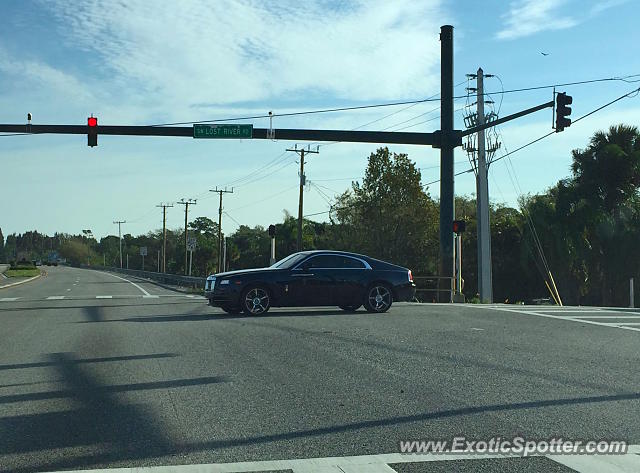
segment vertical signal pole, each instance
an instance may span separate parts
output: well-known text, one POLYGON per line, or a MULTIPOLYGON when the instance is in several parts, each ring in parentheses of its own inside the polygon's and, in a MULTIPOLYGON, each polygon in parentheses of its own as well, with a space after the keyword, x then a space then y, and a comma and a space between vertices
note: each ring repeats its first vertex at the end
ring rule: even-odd
POLYGON ((441 28, 440 38, 441 44, 441 152, 440 207, 440 275, 448 278, 448 292, 438 292, 440 302, 451 302, 453 297, 453 278, 454 270, 453 233, 452 228, 454 217, 454 154, 455 141, 453 134, 454 126, 453 83, 453 26, 444 24, 441 28))
POLYGON ((297 251, 302 251, 302 238, 303 216, 303 196, 304 186, 306 182, 306 178, 304 172, 304 166, 305 162, 304 159, 305 155, 310 153, 315 154, 319 154, 319 146, 315 151, 311 151, 309 145, 306 150, 303 148, 299 150, 297 146, 293 149, 288 149, 285 151, 293 151, 300 155, 300 174, 299 197, 299 201, 297 233, 297 251))
POLYGON ((217 263, 218 272, 224 272, 222 255, 223 249, 222 234, 221 229, 223 205, 223 193, 233 193, 233 188, 230 190, 224 189, 220 189, 216 188, 209 192, 214 192, 219 194, 219 202, 218 241, 218 265, 217 263))
MULTIPOLYGON (((492 282, 491 251, 488 190, 488 169, 486 159, 486 151, 485 130, 483 129, 477 132, 478 149, 476 193, 477 201, 477 227, 478 263, 478 289, 481 301, 485 303, 492 303, 492 282)), ((480 67, 477 72, 477 125, 480 126, 485 124, 484 100, 483 71, 480 67)))
POLYGON ((188 267, 188 245, 187 241, 188 237, 188 211, 189 205, 196 205, 196 199, 186 199, 182 198, 177 204, 185 205, 185 224, 184 247, 185 251, 184 256, 184 264, 185 262, 184 270, 184 274, 187 275, 188 267))
POLYGON ((126 223, 126 221, 115 221, 112 223, 117 224, 118 224, 119 232, 119 252, 120 266, 121 270, 123 266, 122 251, 122 245, 121 228, 121 224, 126 223))
POLYGON ((155 207, 161 207, 163 210, 163 238, 162 259, 162 272, 166 274, 166 209, 174 206, 171 204, 164 204, 160 204, 155 207))

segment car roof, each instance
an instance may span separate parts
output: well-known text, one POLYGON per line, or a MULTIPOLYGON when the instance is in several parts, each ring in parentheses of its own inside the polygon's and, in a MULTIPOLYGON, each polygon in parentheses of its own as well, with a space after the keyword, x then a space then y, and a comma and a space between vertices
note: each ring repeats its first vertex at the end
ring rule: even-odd
POLYGON ((355 257, 362 259, 366 261, 371 265, 380 265, 390 267, 394 267, 400 269, 405 269, 404 267, 365 255, 360 254, 351 252, 336 250, 306 250, 308 251, 299 252, 310 256, 320 254, 333 254, 350 256, 355 257))

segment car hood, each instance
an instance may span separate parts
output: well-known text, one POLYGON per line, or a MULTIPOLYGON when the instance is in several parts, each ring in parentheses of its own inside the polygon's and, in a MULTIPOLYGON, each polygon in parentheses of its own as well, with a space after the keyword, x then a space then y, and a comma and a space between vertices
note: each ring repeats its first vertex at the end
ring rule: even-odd
POLYGON ((231 271, 220 273, 209 275, 209 279, 210 278, 215 276, 218 279, 239 275, 259 273, 267 272, 277 270, 277 268, 272 268, 269 267, 265 268, 254 268, 241 270, 231 271))

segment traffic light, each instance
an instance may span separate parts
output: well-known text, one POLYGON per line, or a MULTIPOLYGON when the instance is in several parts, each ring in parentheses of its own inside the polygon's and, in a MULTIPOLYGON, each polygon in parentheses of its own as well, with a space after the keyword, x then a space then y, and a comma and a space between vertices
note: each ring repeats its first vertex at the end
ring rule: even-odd
POLYGON ((453 232, 457 234, 459 234, 465 231, 466 229, 466 221, 464 220, 454 220, 453 223, 453 232))
POLYGON ((92 116, 87 118, 88 132, 88 146, 93 147, 97 146, 98 125, 98 121, 97 117, 92 116))
POLYGON ((564 93, 558 93, 556 97, 556 132, 560 132, 564 130, 565 127, 569 127, 571 124, 571 120, 569 116, 572 110, 568 105, 572 104, 572 97, 563 92, 564 93))
POLYGON ((269 226, 268 231, 269 235, 271 238, 275 237, 276 233, 276 228, 273 224, 269 226))

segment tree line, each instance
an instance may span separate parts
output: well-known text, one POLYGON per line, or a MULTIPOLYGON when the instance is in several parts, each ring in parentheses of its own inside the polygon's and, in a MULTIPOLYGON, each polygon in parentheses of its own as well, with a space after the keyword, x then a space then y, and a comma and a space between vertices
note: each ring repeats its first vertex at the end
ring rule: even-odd
MULTIPOLYGON (((548 296, 551 275, 564 304, 624 305, 628 303, 628 282, 630 277, 640 280, 640 138, 637 127, 617 125, 592 137, 585 148, 573 150, 571 174, 544 192, 520 197, 517 209, 494 202, 490 207, 494 300, 513 302, 548 296)), ((370 154, 362 182, 352 182, 351 188, 336 197, 325 222, 305 219, 303 227, 303 249, 336 249, 363 253, 411 268, 416 276, 438 275, 439 227, 439 203, 422 183, 419 170, 406 154, 394 153, 385 147, 370 154)), ((117 236, 106 236, 99 241, 85 236, 57 233, 52 237, 32 231, 2 238, 0 229, 0 259, 45 259, 54 251, 72 264, 119 266, 119 242, 117 236)), ((268 266, 270 253, 270 238, 264 226, 241 226, 226 238, 226 270, 268 266)), ((476 201, 472 196, 457 196, 455 202, 456 218, 466 219, 467 227, 462 240, 464 291, 467 298, 475 298, 477 291, 476 201)), ((188 224, 189 235, 196 238, 197 248, 193 255, 192 275, 205 276, 218 270, 218 224, 207 217, 197 217, 188 224)), ((155 230, 139 236, 125 234, 122 241, 123 255, 129 255, 129 268, 142 269, 141 247, 147 247, 145 270, 155 271, 158 266, 158 251, 162 249, 162 230, 155 230)), ((278 260, 296 251, 297 220, 284 210, 282 221, 276 224, 276 253, 278 260)), ((184 229, 167 229, 167 272, 184 274, 184 229)), ((427 292, 420 297, 430 300, 435 296, 427 292)))

